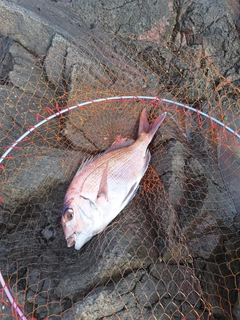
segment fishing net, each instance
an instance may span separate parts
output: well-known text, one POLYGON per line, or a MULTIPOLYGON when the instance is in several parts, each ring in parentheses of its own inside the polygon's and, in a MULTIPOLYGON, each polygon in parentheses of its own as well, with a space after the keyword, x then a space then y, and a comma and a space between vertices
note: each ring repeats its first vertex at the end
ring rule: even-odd
MULTIPOLYGON (((204 55, 200 46, 179 48, 156 45, 144 40, 138 41, 128 36, 102 36, 93 34, 91 38, 81 38, 78 45, 64 42, 57 34, 46 56, 36 59, 26 52, 24 60, 16 60, 8 76, 1 80, 0 101, 0 171, 0 237, 1 241, 0 260, 1 281, 0 302, 1 319, 175 319, 239 319, 240 247, 240 188, 239 89, 228 79, 221 76, 211 59, 204 55), (136 139, 140 115, 142 108, 146 108, 150 122, 166 110, 167 116, 150 145, 151 162, 135 197, 105 229, 102 233, 94 237, 78 251, 67 247, 61 225, 61 217, 64 196, 72 178, 83 160, 107 149, 119 136, 136 139)), ((12 51, 24 50, 16 43, 12 43, 12 51)))

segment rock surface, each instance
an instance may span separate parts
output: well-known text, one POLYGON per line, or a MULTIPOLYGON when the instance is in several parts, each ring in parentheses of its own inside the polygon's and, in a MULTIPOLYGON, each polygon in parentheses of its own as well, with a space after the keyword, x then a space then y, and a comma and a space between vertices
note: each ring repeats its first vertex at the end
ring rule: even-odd
MULTIPOLYGON (((46 319, 171 319, 176 320, 184 318, 191 320, 216 318, 237 320, 239 312, 239 233, 240 227, 238 190, 239 162, 238 141, 223 131, 219 138, 217 129, 197 113, 192 113, 170 104, 121 99, 117 102, 104 102, 69 111, 69 107, 85 101, 108 96, 137 95, 159 95, 164 98, 179 100, 220 120, 237 130, 239 114, 239 12, 239 0, 185 1, 99 1, 1 0, 0 8, 0 156, 11 147, 13 142, 39 122, 53 115, 52 119, 47 121, 18 143, 0 165, 0 232, 1 236, 0 269, 14 296, 29 318, 46 319), (60 222, 64 195, 71 179, 84 157, 104 151, 119 136, 136 139, 140 112, 145 105, 152 120, 164 109, 168 110, 167 118, 150 146, 151 163, 135 198, 103 232, 95 237, 78 252, 66 246, 60 222), (63 109, 67 111, 61 116, 53 114, 63 109)), ((5 320, 9 318, 11 310, 0 298, 1 311, 5 320)))

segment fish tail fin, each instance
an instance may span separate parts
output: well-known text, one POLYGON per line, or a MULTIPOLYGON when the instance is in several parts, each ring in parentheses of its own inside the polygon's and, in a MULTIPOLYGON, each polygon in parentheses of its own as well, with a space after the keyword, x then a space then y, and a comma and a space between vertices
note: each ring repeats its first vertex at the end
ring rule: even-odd
POLYGON ((141 113, 139 125, 138 135, 139 137, 141 133, 147 133, 150 139, 151 140, 160 126, 164 120, 167 114, 167 112, 165 112, 161 115, 159 116, 150 124, 148 121, 146 112, 146 108, 144 108, 141 113))

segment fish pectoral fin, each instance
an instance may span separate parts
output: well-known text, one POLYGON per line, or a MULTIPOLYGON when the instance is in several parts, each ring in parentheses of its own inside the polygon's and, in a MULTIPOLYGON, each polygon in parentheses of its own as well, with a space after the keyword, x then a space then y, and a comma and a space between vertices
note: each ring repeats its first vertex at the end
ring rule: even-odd
POLYGON ((105 202, 107 201, 108 203, 108 183, 107 179, 108 171, 108 163, 107 163, 102 175, 102 177, 100 183, 98 192, 96 202, 98 205, 103 203, 103 201, 105 202))
POLYGON ((98 206, 99 207, 103 206, 104 204, 108 202, 108 199, 107 199, 105 194, 101 194, 103 195, 99 195, 97 198, 96 203, 98 206))

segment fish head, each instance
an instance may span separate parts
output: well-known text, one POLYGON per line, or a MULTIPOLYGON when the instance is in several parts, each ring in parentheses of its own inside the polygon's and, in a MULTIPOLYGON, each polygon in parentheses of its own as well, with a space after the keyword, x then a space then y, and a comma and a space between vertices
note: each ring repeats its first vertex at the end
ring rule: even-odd
POLYGON ((71 248, 74 244, 77 251, 88 241, 92 238, 94 234, 96 234, 94 227, 96 218, 98 215, 98 209, 94 203, 90 199, 80 196, 76 198, 72 198, 64 203, 64 207, 62 213, 62 225, 65 238, 67 242, 67 246, 71 248))

